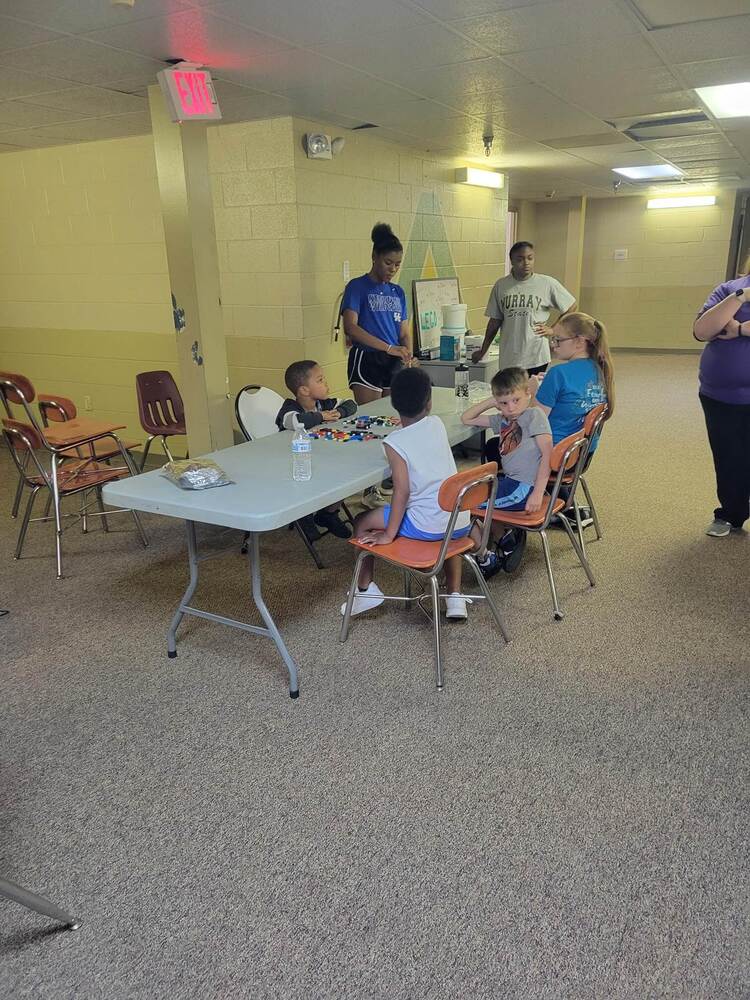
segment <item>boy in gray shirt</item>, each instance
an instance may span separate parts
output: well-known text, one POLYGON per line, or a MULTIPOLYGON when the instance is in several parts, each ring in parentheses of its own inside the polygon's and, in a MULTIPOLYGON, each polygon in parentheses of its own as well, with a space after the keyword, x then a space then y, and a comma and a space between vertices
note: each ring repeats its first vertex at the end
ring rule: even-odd
MULTIPOLYGON (((460 418, 465 425, 491 429, 500 436, 499 452, 502 470, 499 474, 495 508, 533 513, 541 508, 550 473, 550 458, 552 450, 552 434, 548 418, 540 408, 532 405, 532 395, 529 389, 529 378, 526 369, 515 367, 501 370, 492 379, 491 385, 493 396, 468 408, 460 418)), ((479 563, 485 576, 491 576, 500 568, 501 560, 495 553, 480 554, 479 563)), ((525 532, 515 533, 507 542, 512 542, 514 555, 525 532)), ((509 555, 507 543, 502 549, 509 555)), ((520 559, 518 554, 513 569, 520 559)))

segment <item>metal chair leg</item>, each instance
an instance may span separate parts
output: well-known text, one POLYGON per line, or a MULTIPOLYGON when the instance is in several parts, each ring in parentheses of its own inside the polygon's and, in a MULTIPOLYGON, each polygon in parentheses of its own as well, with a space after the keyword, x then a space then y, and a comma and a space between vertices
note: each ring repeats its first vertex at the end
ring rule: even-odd
POLYGON ((434 643, 435 653, 436 683, 437 691, 442 691, 444 682, 443 673, 441 651, 440 610, 440 598, 438 582, 436 576, 431 576, 429 579, 432 598, 434 643))
MULTIPOLYGON (((551 563, 549 544, 546 531, 542 530, 540 534, 542 542, 544 558, 552 598, 554 619, 559 621, 563 619, 564 614, 560 608, 551 563)), ((568 533, 572 535, 572 530, 563 517, 562 520, 567 526, 568 533)))
POLYGON ((87 497, 88 491, 84 490, 80 495, 80 513, 82 529, 82 533, 84 534, 88 533, 87 506, 87 497))
POLYGON ((367 554, 364 550, 360 550, 356 561, 348 594, 339 638, 342 643, 346 641, 348 637, 352 609, 355 596, 357 592, 357 586, 362 563, 367 554))
POLYGON ((12 518, 17 518, 24 486, 23 476, 19 475, 17 486, 12 508, 11 515, 12 518))
POLYGON ((403 570, 404 598, 404 608, 408 609, 411 602, 411 588, 412 580, 411 575, 407 570, 403 570))
POLYGON ((131 509, 131 513, 135 522, 140 538, 142 544, 144 548, 148 548, 149 542, 146 532, 142 525, 140 517, 137 511, 131 509))
POLYGON ((153 435, 149 435, 146 441, 143 454, 141 460, 139 471, 143 472, 150 448, 152 442, 156 437, 153 435))
POLYGON ((576 524, 576 528, 580 546, 585 555, 585 545, 584 532, 580 508, 578 501, 574 499, 574 509, 576 524))
POLYGON ((14 556, 16 560, 20 559, 21 553, 28 527, 35 498, 40 488, 38 486, 32 488, 27 502, 19 533, 17 544, 14 556))
POLYGON ((325 568, 314 546, 305 533, 299 521, 295 521, 294 526, 313 559, 318 569, 321 570, 325 568))
POLYGON ((101 519, 104 532, 109 532, 109 528, 102 497, 102 487, 100 486, 96 488, 97 502, 98 507, 101 514, 101 519))
POLYGON ((170 450, 165 436, 162 436, 161 439, 163 449, 169 461, 173 463, 174 459, 170 450))
POLYGON ((580 476, 580 484, 584 492, 594 525, 597 540, 602 539, 602 534, 596 509, 590 494, 588 486, 584 477, 580 476))
POLYGON ((44 897, 31 892, 12 882, 0 878, 0 895, 27 908, 61 922, 69 929, 76 930, 81 926, 81 921, 60 908, 44 897))
POLYGON ((341 507, 344 513, 346 519, 353 528, 354 526, 354 517, 351 512, 347 505, 344 501, 341 501, 341 507))
POLYGON ((511 642, 503 620, 490 593, 489 589, 472 553, 464 553, 464 559, 471 567, 480 589, 490 608, 492 614, 497 624, 503 638, 506 643, 511 642))
POLYGON ((595 586, 595 579, 585 554, 579 545, 570 525, 564 521, 566 531, 581 564, 585 571, 591 586, 595 586))
POLYGON ((57 459, 53 454, 51 465, 52 494, 55 522, 56 566, 57 564, 57 579, 62 579, 62 558, 61 547, 62 527, 60 505, 60 499, 57 475, 57 459))

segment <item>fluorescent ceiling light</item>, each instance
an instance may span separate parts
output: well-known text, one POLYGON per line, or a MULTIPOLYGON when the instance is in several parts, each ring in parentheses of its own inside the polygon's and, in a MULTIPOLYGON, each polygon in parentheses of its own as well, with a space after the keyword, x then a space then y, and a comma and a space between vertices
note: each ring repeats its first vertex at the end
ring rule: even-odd
POLYGON ((716 196, 689 196, 669 198, 656 198, 648 200, 647 205, 647 209, 680 208, 706 206, 713 206, 716 202, 716 196))
POLYGON ((504 182, 504 177, 502 173, 470 167, 457 168, 455 172, 455 179, 456 183, 460 183, 498 189, 502 189, 504 182))
POLYGON ((696 88, 696 92, 716 118, 750 117, 750 82, 744 82, 733 84, 696 88))
POLYGON ((613 168, 613 172, 617 173, 627 178, 635 180, 643 180, 661 178, 670 178, 683 176, 683 172, 677 168, 669 164, 657 164, 653 165, 613 168))

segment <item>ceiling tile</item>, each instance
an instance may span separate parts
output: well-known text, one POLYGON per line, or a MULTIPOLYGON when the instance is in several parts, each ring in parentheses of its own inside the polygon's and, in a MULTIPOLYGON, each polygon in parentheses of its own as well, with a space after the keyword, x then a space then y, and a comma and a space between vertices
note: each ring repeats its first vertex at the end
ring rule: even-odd
POLYGON ((654 153, 640 148, 629 149, 619 144, 617 145, 575 148, 567 151, 572 154, 590 163, 610 168, 621 166, 650 165, 663 162, 662 158, 654 153))
POLYGON ((472 42, 457 36, 439 24, 431 23, 425 26, 403 30, 395 34, 389 32, 369 36, 366 45, 355 50, 349 43, 333 43, 314 46, 315 51, 327 57, 362 70, 382 79, 408 86, 415 70, 454 64, 485 57, 488 52, 472 42))
POLYGON ((750 56, 743 57, 711 60, 695 62, 681 63, 676 67, 684 79, 686 84, 691 87, 701 87, 742 82, 750 80, 750 56))
POLYGON ((409 89, 436 100, 451 104, 478 95, 493 93, 517 86, 524 82, 517 71, 497 58, 489 57, 447 66, 432 67, 412 72, 409 78, 409 89))
POLYGON ((9 99, 20 97, 26 98, 32 95, 57 91, 65 87, 71 87, 71 83, 54 77, 35 74, 18 69, 12 69, 0 65, 0 98, 9 99))
POLYGON ((505 10, 525 7, 538 6, 552 1, 550 0, 417 0, 420 6, 428 10, 437 17, 446 21, 457 20, 475 16, 490 14, 505 10))
POLYGON ((84 141, 99 140, 147 134, 151 131, 150 115, 144 112, 118 115, 51 126, 47 129, 49 135, 56 135, 71 141, 84 141))
POLYGON ((551 48, 556 50, 550 61, 553 65, 558 51, 568 45, 595 46, 606 40, 638 35, 637 22, 626 17, 611 0, 559 0, 544 5, 542 10, 534 6, 453 22, 456 29, 501 54, 551 48))
MULTIPOLYGON (((529 51, 509 54, 503 60, 526 76, 555 88, 574 87, 578 92, 586 90, 596 91, 602 84, 606 85, 614 76, 621 80, 640 76, 640 71, 646 69, 661 69, 668 76, 660 58, 643 38, 635 36, 628 38, 627 45, 618 40, 604 41, 592 49, 588 44, 578 43, 559 48, 553 56, 546 50, 529 51)), ((672 77, 669 89, 677 89, 676 81, 672 77)))
POLYGON ((684 63, 746 55, 750 36, 750 14, 743 16, 704 21, 677 27, 656 29, 650 32, 649 36, 670 63, 684 63))
POLYGON ((133 8, 113 4, 107 0, 2 0, 2 9, 4 13, 46 28, 70 34, 75 34, 121 24, 127 24, 139 19, 187 9, 192 6, 191 0, 139 0, 133 8))
POLYGON ((213 16, 202 11, 194 10, 169 16, 137 21, 131 24, 88 33, 85 39, 160 60, 179 58, 204 65, 217 72, 225 68, 239 69, 251 63, 257 56, 282 50, 289 47, 287 43, 254 32, 247 28, 213 16))
POLYGON ((660 139, 649 142, 647 148, 675 162, 682 160, 700 160, 710 158, 721 159, 735 156, 736 152, 729 142, 720 135, 711 133, 704 135, 700 135, 660 139))
POLYGON ((16 127, 21 128, 27 128, 86 118, 86 114, 80 111, 53 109, 42 107, 19 101, 0 102, 0 128, 16 127))
POLYGON ((739 15, 747 12, 747 0, 713 0, 709 6, 703 0, 632 0, 633 4, 640 12, 651 27, 674 25, 739 15))
POLYGON ((211 6, 210 12, 260 32, 281 38, 295 45, 306 46, 328 42, 356 41, 360 42, 371 34, 381 34, 386 24, 391 32, 418 25, 434 23, 425 13, 395 0, 378 0, 377 4, 357 3, 352 0, 299 0, 280 3, 276 0, 255 0, 250 4, 245 0, 225 0, 211 6))
POLYGON ((36 25, 30 24, 0 15, 0 51, 8 51, 33 45, 60 37, 57 33, 36 25))
POLYGON ((43 107, 69 112, 79 112, 84 116, 110 115, 148 109, 145 98, 119 93, 109 89, 81 86, 71 88, 55 93, 50 93, 26 98, 26 104, 35 104, 43 107))
MULTIPOLYGON (((35 46, 33 50, 33 66, 46 74, 79 83, 99 85, 125 77, 132 77, 140 73, 148 83, 154 82, 155 74, 164 66, 159 62, 128 53, 120 52, 81 38, 65 38, 35 46)), ((25 69, 30 63, 30 50, 18 50, 7 54, 3 58, 4 67, 15 69, 25 69)))

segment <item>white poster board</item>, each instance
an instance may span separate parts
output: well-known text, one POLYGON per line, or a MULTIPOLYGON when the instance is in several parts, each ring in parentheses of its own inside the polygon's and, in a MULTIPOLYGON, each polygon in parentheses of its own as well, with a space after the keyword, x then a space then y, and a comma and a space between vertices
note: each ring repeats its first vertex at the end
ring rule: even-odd
POLYGON ((443 325, 442 314, 442 306, 457 304, 461 301, 458 277, 448 278, 413 280, 413 303, 418 350, 424 350, 439 347, 441 329, 443 325))

